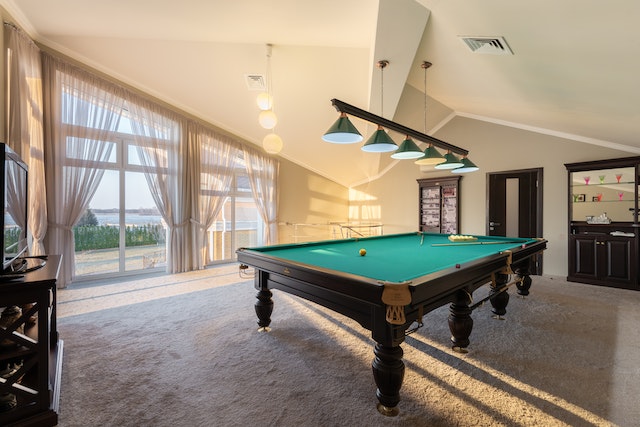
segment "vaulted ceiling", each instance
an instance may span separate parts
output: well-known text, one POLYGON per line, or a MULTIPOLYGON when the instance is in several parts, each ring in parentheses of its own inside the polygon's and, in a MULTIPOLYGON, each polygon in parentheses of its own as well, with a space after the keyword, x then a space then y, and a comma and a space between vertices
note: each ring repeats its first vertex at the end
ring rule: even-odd
MULTIPOLYGON (((80 0, 0 0, 0 5, 34 39, 259 146, 268 132, 258 125, 257 91, 248 86, 247 75, 267 75, 267 44, 272 44, 271 77, 275 111, 279 120, 275 130, 284 140, 282 156, 348 187, 377 175, 393 164, 388 154, 363 153, 358 145, 334 145, 321 141, 321 136, 338 116, 330 101, 333 97, 421 131, 444 125, 457 115, 559 136, 578 141, 621 149, 633 155, 640 155, 640 25, 640 2, 633 0, 541 0, 533 2, 442 0, 241 0, 236 2, 213 0, 114 0, 99 2, 80 0), (482 43, 474 53, 460 36, 502 38, 513 55, 485 54, 495 45, 482 43), (434 64, 427 72, 428 108, 424 110, 425 74, 419 65, 426 59, 434 64), (381 72, 374 64, 383 58, 391 63, 381 72)), ((369 133, 373 128, 355 119, 360 131, 369 133)))

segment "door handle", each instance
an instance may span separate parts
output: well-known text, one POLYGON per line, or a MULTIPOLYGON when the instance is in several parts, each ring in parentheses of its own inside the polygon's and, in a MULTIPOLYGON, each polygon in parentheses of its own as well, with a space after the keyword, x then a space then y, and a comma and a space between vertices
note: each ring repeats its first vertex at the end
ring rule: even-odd
POLYGON ((501 224, 496 222, 490 221, 489 224, 491 226, 500 226, 501 224))

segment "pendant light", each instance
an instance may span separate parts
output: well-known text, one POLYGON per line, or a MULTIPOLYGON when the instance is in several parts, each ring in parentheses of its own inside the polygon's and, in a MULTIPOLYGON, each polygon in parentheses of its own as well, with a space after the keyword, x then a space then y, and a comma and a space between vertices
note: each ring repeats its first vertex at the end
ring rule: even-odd
POLYGON ((270 110, 272 107, 273 98, 272 97, 268 92, 263 92, 258 95, 258 96, 256 100, 256 103, 260 110, 270 110))
POLYGON ((419 158, 424 156, 424 154, 411 138, 407 135, 404 141, 400 145, 396 152, 390 156, 395 159, 414 159, 419 158))
POLYGON ((464 165, 457 156, 449 151, 444 156, 445 162, 435 165, 435 168, 441 170, 446 170, 458 168, 463 167, 464 165))
MULTIPOLYGON (((424 71, 424 125, 425 131, 423 133, 369 112, 335 98, 330 101, 340 114, 339 118, 322 137, 324 141, 341 144, 354 143, 362 140, 362 136, 351 122, 348 116, 356 117, 376 126, 376 130, 361 148, 365 152, 385 152, 396 151, 390 156, 395 159, 418 159, 414 162, 419 165, 435 165, 436 169, 454 170, 458 173, 474 172, 479 168, 466 157, 469 151, 426 134, 427 122, 426 118, 427 104, 426 79, 426 70, 433 64, 424 60, 421 66, 424 71), (399 148, 385 130, 390 130, 406 136, 399 148), (427 143, 427 148, 422 152, 414 140, 427 143), (444 157, 435 147, 448 151, 444 157), (465 157, 461 160, 453 152, 465 157)), ((384 59, 376 63, 381 72, 381 110, 383 110, 384 102, 383 96, 384 92, 384 68, 390 63, 384 59)))
POLYGON ((323 136, 322 139, 327 142, 342 144, 357 143, 362 141, 363 137, 349 119, 346 113, 341 112, 339 117, 336 121, 323 136))
POLYGON ((276 154, 281 151, 283 146, 283 142, 280 136, 274 133, 269 133, 264 137, 263 142, 263 147, 266 152, 270 154, 276 154))
POLYGON ((278 121, 277 117, 273 109, 272 78, 271 64, 272 48, 272 44, 266 44, 267 67, 266 80, 267 92, 258 95, 256 102, 261 111, 258 116, 258 121, 261 127, 272 131, 264 137, 262 142, 264 150, 270 154, 277 154, 282 150, 283 144, 282 138, 275 133, 275 127, 278 121))
POLYGON ((420 165, 436 165, 445 161, 444 156, 430 143, 424 151, 422 157, 415 161, 415 164, 420 165))
MULTIPOLYGON (((363 151, 376 153, 396 151, 399 148, 386 132, 381 125, 378 124, 377 129, 361 148, 363 151)), ((390 63, 386 60, 379 60, 376 65, 381 71, 381 117, 384 117, 383 113, 384 99, 383 95, 384 89, 383 79, 384 73, 384 68, 390 63)))
POLYGON ((424 157, 424 153, 422 151, 412 139, 407 135, 404 141, 400 145, 396 152, 390 156, 395 159, 416 159, 424 157))
POLYGON ((461 164, 462 162, 463 166, 458 168, 453 169, 451 172, 456 174, 463 173, 473 172, 479 170, 479 167, 475 165, 472 161, 469 160, 467 156, 465 156, 461 159, 461 164))
POLYGON ((259 113, 258 121, 261 126, 266 129, 272 129, 276 126, 277 122, 277 117, 271 108, 268 110, 264 110, 259 113))
MULTIPOLYGON (((421 157, 416 160, 414 164, 421 165, 436 165, 445 162, 445 159, 442 155, 432 144, 428 144, 427 148, 423 152, 421 157)), ((420 67, 424 70, 424 133, 427 134, 427 69, 432 66, 432 63, 424 60, 420 67)))
POLYGON ((375 153, 390 152, 396 150, 398 147, 392 139, 386 132, 382 126, 378 125, 376 130, 362 147, 361 146, 362 151, 375 153))
POLYGON ((273 129, 277 123, 277 117, 273 110, 273 102, 271 76, 271 63, 272 47, 271 43, 266 45, 267 67, 266 79, 267 87, 267 92, 259 94, 256 102, 261 110, 258 117, 259 124, 266 129, 273 129))

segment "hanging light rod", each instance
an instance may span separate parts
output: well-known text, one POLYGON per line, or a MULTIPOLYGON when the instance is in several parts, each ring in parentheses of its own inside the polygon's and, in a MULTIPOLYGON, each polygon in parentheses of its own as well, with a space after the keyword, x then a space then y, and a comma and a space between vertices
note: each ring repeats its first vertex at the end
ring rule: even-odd
POLYGON ((453 152, 463 156, 468 155, 468 150, 458 147, 423 133, 371 113, 334 98, 331 102, 338 112, 348 114, 397 132, 404 135, 410 136, 417 140, 431 144, 439 148, 453 152))

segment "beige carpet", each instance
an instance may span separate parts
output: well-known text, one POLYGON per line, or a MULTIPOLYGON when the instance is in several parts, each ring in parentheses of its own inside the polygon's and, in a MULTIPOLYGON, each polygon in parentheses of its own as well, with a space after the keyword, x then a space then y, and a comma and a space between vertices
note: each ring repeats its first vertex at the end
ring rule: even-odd
POLYGON ((397 418, 386 418, 376 411, 375 387, 370 366, 374 347, 369 332, 351 320, 296 297, 274 291, 275 306, 271 333, 257 333, 252 280, 239 279, 235 265, 194 272, 112 284, 101 283, 58 291, 59 330, 65 346, 59 426, 504 426, 640 426, 640 354, 640 293, 566 282, 558 278, 534 278, 531 296, 523 300, 512 295, 505 320, 492 320, 489 304, 476 310, 469 354, 461 355, 450 350, 446 306, 425 315, 425 326, 404 342, 406 371, 397 418))

